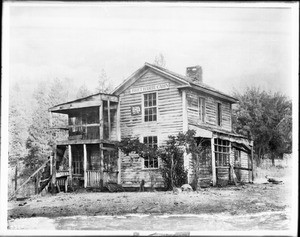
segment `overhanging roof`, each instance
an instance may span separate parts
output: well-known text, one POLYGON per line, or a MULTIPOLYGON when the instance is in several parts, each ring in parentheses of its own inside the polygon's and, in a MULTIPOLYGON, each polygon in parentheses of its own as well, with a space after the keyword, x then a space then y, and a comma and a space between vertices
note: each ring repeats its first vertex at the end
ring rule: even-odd
POLYGON ((112 102, 118 102, 119 100, 117 96, 109 94, 102 93, 98 93, 89 96, 71 101, 64 103, 56 105, 48 109, 49 112, 62 113, 68 113, 68 111, 75 109, 85 108, 92 107, 100 106, 101 105, 101 101, 105 101, 109 100, 112 102))

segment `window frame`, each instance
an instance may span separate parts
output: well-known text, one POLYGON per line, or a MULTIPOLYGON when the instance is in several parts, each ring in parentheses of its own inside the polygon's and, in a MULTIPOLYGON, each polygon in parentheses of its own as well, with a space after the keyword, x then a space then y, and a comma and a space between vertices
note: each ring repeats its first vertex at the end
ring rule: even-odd
POLYGON ((214 138, 214 147, 215 159, 216 167, 228 167, 230 164, 230 153, 231 145, 229 140, 226 140, 218 138, 214 138), (225 159, 225 163, 224 161, 225 159), (219 162, 220 161, 222 162, 219 162))
POLYGON ((145 93, 142 94, 142 119, 143 123, 154 123, 158 122, 158 94, 156 90, 155 92, 151 92, 145 93), (145 110, 148 108, 156 108, 156 120, 148 121, 150 120, 146 121, 145 120, 145 110), (155 94, 156 101, 156 105, 154 106, 150 106, 146 107, 145 104, 145 97, 146 95, 150 95, 151 94, 155 94))
MULTIPOLYGON (((156 160, 157 167, 149 167, 149 164, 147 168, 145 165, 145 161, 150 158, 142 158, 142 166, 143 170, 154 170, 159 169, 159 158, 157 157, 153 159, 157 159, 156 160)), ((157 135, 152 135, 152 134, 150 135, 142 136, 141 139, 144 144, 148 144, 144 142, 146 137, 147 138, 149 139, 151 136, 152 140, 155 136, 156 138, 156 143, 151 142, 153 143, 151 144, 156 144, 157 149, 158 148, 159 140, 157 135)))

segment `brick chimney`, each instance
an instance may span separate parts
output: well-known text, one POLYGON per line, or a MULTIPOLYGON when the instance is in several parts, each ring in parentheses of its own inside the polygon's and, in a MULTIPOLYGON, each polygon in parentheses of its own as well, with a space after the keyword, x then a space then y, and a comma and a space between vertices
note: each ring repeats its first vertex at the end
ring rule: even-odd
POLYGON ((198 82, 203 82, 202 77, 202 70, 201 66, 197 65, 198 66, 187 67, 186 70, 186 76, 192 78, 193 81, 198 82))

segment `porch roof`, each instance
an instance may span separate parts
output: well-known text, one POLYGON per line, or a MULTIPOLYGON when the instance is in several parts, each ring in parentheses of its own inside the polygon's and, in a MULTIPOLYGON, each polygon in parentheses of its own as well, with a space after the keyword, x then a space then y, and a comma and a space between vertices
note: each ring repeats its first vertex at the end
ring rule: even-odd
POLYGON ((90 107, 97 107, 101 106, 101 101, 105 101, 109 100, 112 102, 118 102, 119 100, 118 96, 114 95, 101 93, 97 93, 89 96, 64 103, 56 105, 48 109, 49 112, 59 113, 63 113, 67 114, 69 110, 80 109, 90 107))
POLYGON ((221 129, 211 127, 203 125, 195 124, 189 124, 189 129, 194 129, 196 132, 196 136, 208 138, 213 138, 213 137, 230 140, 232 142, 240 143, 245 145, 248 146, 253 146, 253 141, 244 136, 243 135, 228 131, 221 129))

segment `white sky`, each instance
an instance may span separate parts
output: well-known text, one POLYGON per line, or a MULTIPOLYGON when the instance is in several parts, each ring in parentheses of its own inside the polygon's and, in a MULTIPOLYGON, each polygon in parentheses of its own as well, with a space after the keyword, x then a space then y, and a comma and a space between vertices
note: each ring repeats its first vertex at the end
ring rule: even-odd
MULTIPOLYGON (((292 59, 292 13, 290 4, 284 4, 284 8, 257 8, 257 4, 246 8, 230 8, 228 4, 219 4, 219 7, 210 7, 202 5, 192 5, 176 3, 164 5, 160 4, 130 4, 94 3, 89 5, 84 3, 66 4, 62 5, 45 3, 24 4, 11 3, 9 10, 9 78, 11 86, 16 81, 30 92, 38 80, 69 77, 75 85, 80 86, 85 82, 89 89, 94 91, 97 79, 103 68, 116 86, 146 62, 153 63, 155 56, 161 53, 165 56, 167 68, 178 73, 185 74, 185 68, 189 66, 202 65, 204 82, 222 91, 229 93, 235 88, 241 90, 247 86, 259 86, 264 90, 279 91, 290 96, 292 91, 291 67, 292 59)), ((265 3, 268 7, 273 6, 265 3)))

